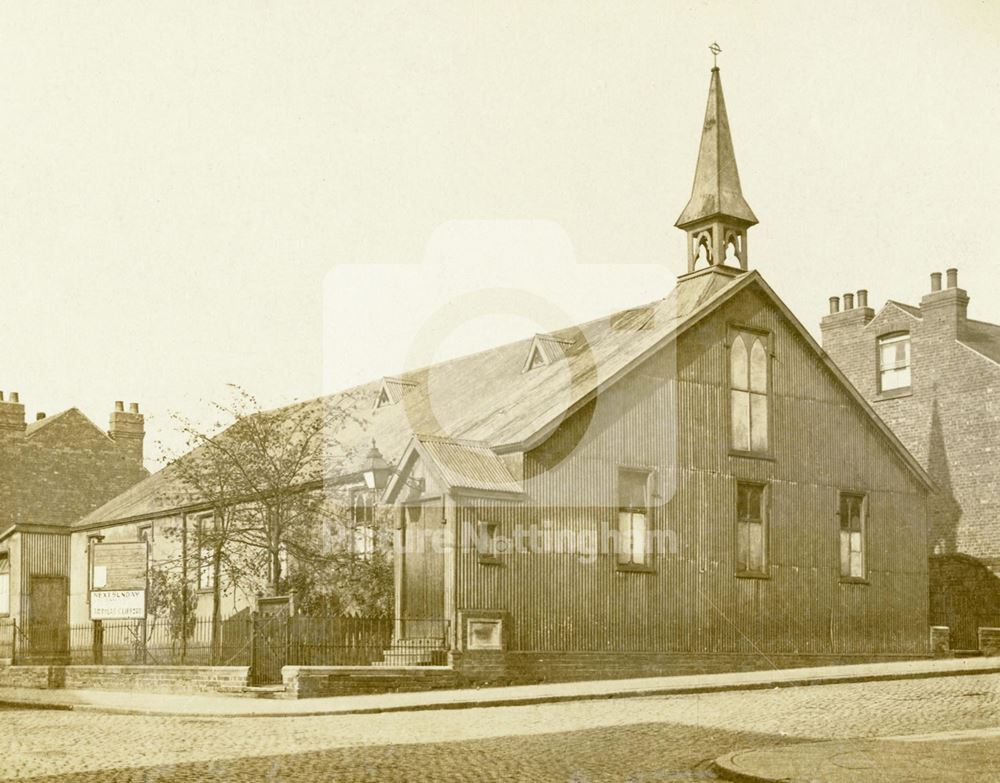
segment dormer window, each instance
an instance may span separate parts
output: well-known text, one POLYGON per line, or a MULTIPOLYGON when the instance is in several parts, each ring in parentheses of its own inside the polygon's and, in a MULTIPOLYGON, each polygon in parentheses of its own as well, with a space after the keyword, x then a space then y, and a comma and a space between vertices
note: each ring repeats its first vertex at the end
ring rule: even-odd
POLYGON ((882 336, 878 341, 878 354, 879 392, 887 392, 909 389, 911 385, 911 341, 909 332, 882 336))
POLYGON ((532 340, 522 371, 527 372, 548 365, 565 357, 565 349, 572 344, 572 340, 555 336, 550 334, 536 334, 532 340))
POLYGON ((535 346, 530 355, 525 369, 528 371, 544 366, 548 363, 541 351, 539 347, 535 346))
POLYGON ((400 401, 404 395, 418 384, 414 381, 408 380, 401 378, 387 377, 383 379, 373 408, 379 409, 396 403, 400 401))

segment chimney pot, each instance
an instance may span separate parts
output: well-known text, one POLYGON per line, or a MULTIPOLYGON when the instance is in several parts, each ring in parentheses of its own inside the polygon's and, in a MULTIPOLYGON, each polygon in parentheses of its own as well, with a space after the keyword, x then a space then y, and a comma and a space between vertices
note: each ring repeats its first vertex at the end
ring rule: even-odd
POLYGON ((135 414, 139 414, 139 407, 138 403, 132 402, 129 407, 129 412, 135 414))
POLYGON ((15 403, 19 403, 19 392, 11 392, 10 397, 10 402, 15 403))
POLYGON ((123 412, 124 410, 124 402, 122 401, 115 401, 114 405, 116 413, 117 412, 123 412))
POLYGON ((932 293, 941 291, 942 286, 942 275, 939 271, 931 274, 931 289, 932 293))
POLYGON ((868 291, 865 289, 861 289, 857 291, 857 304, 859 308, 868 308, 868 291))
POLYGON ((40 411, 36 413, 36 421, 40 421, 46 418, 46 413, 40 411))
POLYGON ((958 287, 958 272, 957 268, 950 268, 946 270, 947 280, 947 287, 950 289, 958 287))
POLYGON ((844 310, 846 311, 854 309, 854 295, 851 293, 845 293, 843 296, 844 306, 844 310))
POLYGON ((836 296, 829 297, 830 314, 837 314, 840 310, 840 299, 836 296))

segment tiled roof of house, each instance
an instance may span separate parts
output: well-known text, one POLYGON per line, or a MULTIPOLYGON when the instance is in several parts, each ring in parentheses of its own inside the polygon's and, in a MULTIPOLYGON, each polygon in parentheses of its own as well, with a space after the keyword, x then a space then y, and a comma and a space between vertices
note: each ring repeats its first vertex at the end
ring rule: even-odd
MULTIPOLYGON (((395 465, 415 435, 438 452, 445 465, 456 459, 468 467, 488 449, 498 453, 525 451, 540 443, 566 417, 588 401, 600 389, 613 382, 738 291, 756 281, 782 307, 808 341, 808 333, 766 285, 757 271, 741 275, 705 274, 688 279, 660 300, 552 333, 562 347, 563 359, 525 371, 525 359, 534 340, 529 338, 403 374, 399 377, 416 383, 397 403, 375 407, 374 402, 384 382, 380 379, 337 393, 272 411, 266 415, 320 414, 325 406, 350 412, 350 418, 337 430, 324 464, 314 466, 314 478, 356 475, 373 438, 387 461, 395 465), (477 446, 453 447, 447 442, 474 442, 477 446)), ((156 514, 197 502, 170 465, 81 520, 80 527, 156 514)), ((865 407, 898 449, 903 447, 831 362, 831 369, 847 385, 859 404, 865 407)), ((506 482, 510 478, 490 473, 498 462, 491 459, 470 472, 482 469, 484 483, 506 482)), ((917 463, 903 450, 910 465, 925 479, 917 463)), ((817 354, 826 357, 812 341, 817 354)))
POLYGON ((1000 325, 977 321, 967 320, 966 329, 960 341, 994 361, 1000 364, 1000 325))

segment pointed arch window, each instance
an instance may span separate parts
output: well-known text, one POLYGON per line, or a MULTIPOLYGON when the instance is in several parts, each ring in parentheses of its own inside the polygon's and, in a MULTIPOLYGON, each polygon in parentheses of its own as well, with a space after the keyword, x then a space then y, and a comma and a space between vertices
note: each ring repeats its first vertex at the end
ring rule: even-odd
POLYGON ((737 330, 731 335, 729 372, 730 388, 730 446, 734 451, 756 454, 767 454, 769 450, 770 402, 770 362, 769 339, 766 334, 737 330))

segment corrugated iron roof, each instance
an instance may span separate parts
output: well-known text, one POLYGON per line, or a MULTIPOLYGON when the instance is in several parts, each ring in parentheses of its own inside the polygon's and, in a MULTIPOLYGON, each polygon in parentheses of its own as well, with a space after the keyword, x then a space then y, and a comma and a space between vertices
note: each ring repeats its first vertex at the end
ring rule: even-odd
POLYGON ((432 461, 449 487, 459 489, 480 490, 510 493, 522 493, 522 488, 496 453, 486 443, 429 436, 416 436, 417 440, 425 456, 432 461))
MULTIPOLYGON (((356 473, 373 437, 387 462, 397 463, 415 434, 450 445, 433 446, 442 462, 486 483, 510 481, 495 468, 501 460, 485 457, 487 451, 514 452, 533 447, 570 413, 620 377, 747 284, 758 282, 809 340, 808 334, 755 271, 734 277, 710 273, 686 279, 665 298, 552 333, 563 349, 564 360, 523 373, 524 363, 532 337, 400 375, 409 388, 397 404, 375 408, 373 404, 383 384, 382 378, 338 393, 267 412, 266 416, 320 415, 326 406, 350 414, 332 437, 323 463, 311 466, 311 479, 356 473)), ((148 515, 197 502, 183 486, 176 472, 168 466, 89 515, 78 524, 84 526, 148 515)), ((866 409, 898 448, 903 447, 857 392, 844 380, 853 396, 866 409)), ((925 479, 925 473, 904 449, 909 464, 925 479)))

